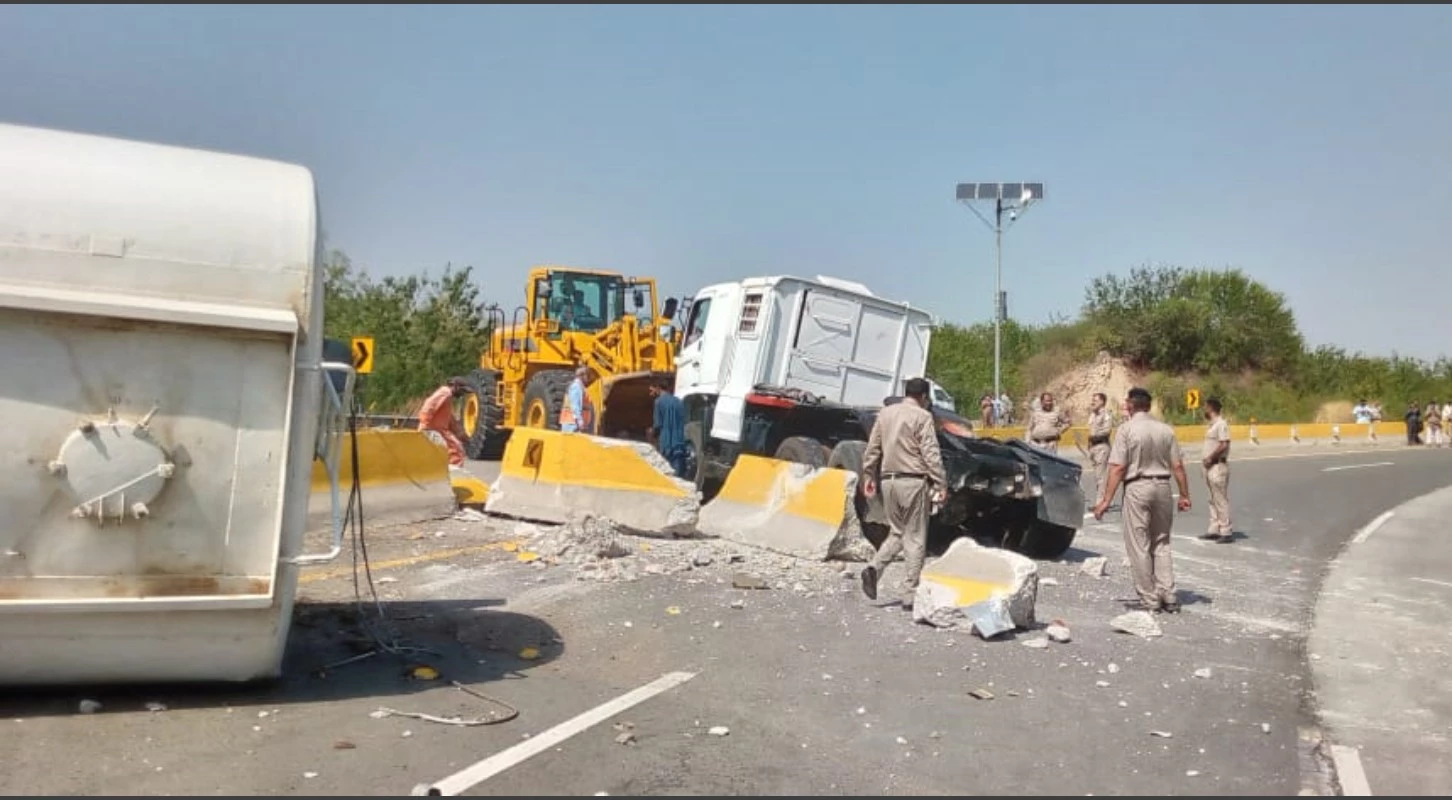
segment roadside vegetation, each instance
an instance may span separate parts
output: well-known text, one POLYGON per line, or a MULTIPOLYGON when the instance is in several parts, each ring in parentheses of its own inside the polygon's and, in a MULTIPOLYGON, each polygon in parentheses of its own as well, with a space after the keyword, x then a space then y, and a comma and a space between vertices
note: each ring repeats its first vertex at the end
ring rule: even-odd
MULTIPOLYGON (((1331 346, 1307 347, 1285 298, 1238 270, 1140 266, 1125 274, 1105 274, 1089 284, 1079 316, 1034 326, 1010 319, 1003 326, 1004 388, 1016 402, 1104 352, 1121 359, 1143 376, 1142 383, 1160 399, 1169 422, 1194 422, 1195 413, 1182 407, 1186 388, 1221 397, 1234 419, 1273 422, 1310 421, 1326 402, 1381 401, 1388 419, 1399 419, 1410 401, 1452 400, 1452 363, 1444 358, 1433 364, 1402 357, 1371 357, 1331 346)), ((358 334, 375 338, 375 369, 362 386, 364 406, 374 413, 407 413, 446 377, 471 371, 487 343, 486 298, 468 268, 446 267, 440 274, 374 279, 335 249, 325 263, 327 335, 345 340, 358 334)), ((979 398, 993 386, 993 323, 945 324, 936 331, 929 359, 929 373, 956 397, 963 413, 975 417, 979 398)))

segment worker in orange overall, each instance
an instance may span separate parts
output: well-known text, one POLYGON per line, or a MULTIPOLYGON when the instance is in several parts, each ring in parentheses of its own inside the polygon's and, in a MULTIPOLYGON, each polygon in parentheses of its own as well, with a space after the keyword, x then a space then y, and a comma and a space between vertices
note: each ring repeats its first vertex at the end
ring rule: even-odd
POLYGON ((455 377, 450 379, 427 398, 418 411, 419 431, 435 431, 441 436, 449 452, 449 463, 453 466, 462 466, 466 458, 462 441, 466 437, 461 424, 455 417, 453 411, 453 401, 470 391, 468 385, 462 378, 455 377))

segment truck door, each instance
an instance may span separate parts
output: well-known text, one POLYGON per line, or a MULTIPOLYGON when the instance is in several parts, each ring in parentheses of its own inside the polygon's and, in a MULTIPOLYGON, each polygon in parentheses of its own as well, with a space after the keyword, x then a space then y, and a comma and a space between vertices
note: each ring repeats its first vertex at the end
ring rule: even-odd
POLYGON ((713 305, 719 305, 722 298, 708 292, 696 297, 692 302, 683 333, 682 344, 676 356, 676 392, 678 396, 684 397, 690 394, 714 394, 719 390, 718 381, 724 348, 729 343, 717 335, 707 335, 707 326, 713 319, 713 305))
POLYGON ((879 406, 886 397, 901 393, 895 377, 907 331, 905 313, 893 307, 882 307, 824 289, 812 287, 805 290, 800 318, 788 367, 790 384, 833 400, 853 405, 879 406))

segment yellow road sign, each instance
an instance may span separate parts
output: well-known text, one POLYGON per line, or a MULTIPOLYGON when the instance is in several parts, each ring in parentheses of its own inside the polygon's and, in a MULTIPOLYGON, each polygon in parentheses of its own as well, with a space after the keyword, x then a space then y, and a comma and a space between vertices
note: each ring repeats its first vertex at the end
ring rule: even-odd
POLYGON ((1201 395, 1199 389, 1189 389, 1186 393, 1185 400, 1187 408, 1193 410, 1198 409, 1201 401, 1201 395))
POLYGON ((373 370, 375 353, 374 346, 374 339, 370 337, 353 337, 351 341, 352 365, 358 374, 370 374, 373 370))

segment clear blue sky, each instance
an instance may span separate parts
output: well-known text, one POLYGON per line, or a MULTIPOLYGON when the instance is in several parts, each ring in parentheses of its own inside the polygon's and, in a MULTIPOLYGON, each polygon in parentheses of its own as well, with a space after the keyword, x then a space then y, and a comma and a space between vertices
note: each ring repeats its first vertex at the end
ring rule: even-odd
POLYGON ((1005 238, 1005 277, 1012 316, 1033 323, 1076 311, 1091 277, 1145 263, 1241 267, 1288 296, 1310 341, 1430 358, 1452 349, 1452 270, 1447 269, 1452 200, 1452 10, 1442 7, 873 7, 388 7, 378 6, 176 7, 0 7, 0 119, 274 157, 308 165, 319 180, 329 241, 378 275, 472 264, 489 299, 517 303, 528 265, 552 261, 657 275, 671 295, 749 274, 824 273, 855 279, 956 322, 989 319, 992 312, 992 235, 952 197, 958 181, 1044 181, 1047 195, 1005 238))

